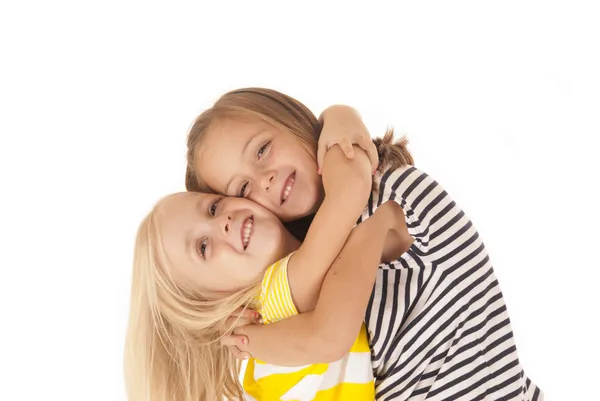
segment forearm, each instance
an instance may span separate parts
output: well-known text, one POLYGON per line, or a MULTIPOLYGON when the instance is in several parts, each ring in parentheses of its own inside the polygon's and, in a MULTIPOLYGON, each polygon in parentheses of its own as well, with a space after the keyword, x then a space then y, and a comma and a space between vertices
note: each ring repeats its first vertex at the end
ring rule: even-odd
POLYGON ((370 190, 370 177, 368 172, 366 156, 358 157, 353 160, 346 159, 342 154, 340 149, 336 147, 330 151, 327 157, 323 176, 326 187, 326 196, 311 225, 304 242, 290 260, 288 268, 288 275, 293 298, 297 308, 301 313, 314 309, 320 288, 325 275, 344 245, 358 218, 362 212, 367 201, 370 190))
POLYGON ((320 296, 314 311, 295 316, 276 323, 263 326, 245 326, 236 330, 236 334, 243 334, 249 337, 248 351, 256 358, 284 366, 298 366, 313 363, 322 363, 335 361, 349 350, 359 331, 373 286, 387 230, 380 228, 374 216, 363 223, 351 233, 347 243, 328 273, 323 283, 320 296))
POLYGON ((315 310, 315 321, 319 322, 319 338, 322 346, 328 348, 330 352, 339 355, 348 351, 355 339, 364 320, 365 311, 374 286, 376 275, 388 229, 379 221, 385 218, 382 216, 374 216, 362 223, 354 230, 348 242, 328 272, 322 286, 320 295, 315 310))
POLYGON ((294 316, 272 324, 264 325, 249 325, 235 329, 234 334, 246 335, 249 340, 247 350, 253 357, 266 362, 282 366, 301 366, 306 364, 331 362, 328 357, 326 350, 321 346, 322 342, 316 329, 318 325, 314 311, 294 316))
POLYGON ((300 250, 314 255, 316 251, 322 261, 329 267, 341 250, 357 220, 367 203, 371 187, 371 180, 368 170, 368 162, 366 155, 362 154, 354 160, 348 160, 343 154, 339 147, 335 147, 328 152, 326 157, 323 175, 323 183, 326 195, 322 205, 317 212, 300 250))
POLYGON ((341 205, 337 205, 332 199, 326 199, 312 223, 305 241, 297 252, 291 258, 288 267, 288 277, 292 294, 296 308, 300 313, 314 310, 324 277, 345 244, 354 226, 358 216, 349 215, 341 205))

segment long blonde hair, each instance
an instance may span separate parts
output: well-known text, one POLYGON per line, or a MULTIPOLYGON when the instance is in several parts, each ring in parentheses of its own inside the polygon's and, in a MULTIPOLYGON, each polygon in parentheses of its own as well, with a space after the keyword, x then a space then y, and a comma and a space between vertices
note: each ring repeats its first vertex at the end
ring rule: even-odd
POLYGON ((221 296, 191 290, 175 283, 171 277, 161 239, 158 222, 161 200, 142 222, 137 233, 134 256, 129 323, 125 351, 125 369, 127 393, 130 401, 187 401, 235 399, 243 399, 242 389, 239 380, 240 364, 225 347, 220 345, 219 339, 229 328, 225 326, 225 320, 239 307, 252 305, 259 290, 260 283, 233 294, 221 296))

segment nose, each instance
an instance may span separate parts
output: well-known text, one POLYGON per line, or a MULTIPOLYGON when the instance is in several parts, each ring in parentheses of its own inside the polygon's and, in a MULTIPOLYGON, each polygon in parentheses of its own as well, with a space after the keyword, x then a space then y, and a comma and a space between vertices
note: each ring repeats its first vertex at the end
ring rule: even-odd
POLYGON ((222 234, 226 236, 227 235, 231 232, 232 228, 233 217, 232 213, 228 212, 223 212, 219 217, 218 215, 219 224, 220 228, 219 229, 222 233, 222 234))
POLYGON ((268 171, 263 175, 262 182, 262 187, 265 192, 269 192, 269 191, 272 187, 275 181, 276 173, 275 171, 268 171))

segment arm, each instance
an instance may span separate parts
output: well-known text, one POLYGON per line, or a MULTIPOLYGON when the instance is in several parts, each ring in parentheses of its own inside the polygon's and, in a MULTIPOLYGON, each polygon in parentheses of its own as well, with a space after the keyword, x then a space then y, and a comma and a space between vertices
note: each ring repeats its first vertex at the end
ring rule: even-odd
POLYGON ((356 110, 351 107, 343 105, 334 105, 325 109, 319 118, 322 128, 318 144, 317 157, 318 170, 320 174, 323 167, 325 156, 330 148, 337 144, 342 148, 347 158, 352 159, 354 155, 353 145, 357 145, 367 153, 371 163, 371 170, 374 171, 378 168, 379 159, 376 147, 370 137, 369 132, 364 124, 360 115, 356 110))
POLYGON ((304 242, 288 262, 288 277, 294 303, 300 313, 314 309, 323 280, 328 270, 341 250, 357 220, 367 203, 371 188, 371 176, 369 170, 369 163, 364 152, 358 150, 356 158, 352 160, 346 158, 340 148, 336 146, 327 153, 323 174, 323 184, 325 188, 325 198, 310 227, 304 242))
POLYGON ((298 315, 270 325, 260 326, 251 325, 238 328, 235 333, 247 336, 249 340, 247 345, 240 345, 241 351, 248 351, 255 357, 276 364, 286 366, 296 366, 318 362, 326 363, 337 360, 347 352, 356 338, 364 317, 364 313, 373 287, 385 237, 390 228, 396 228, 404 222, 404 217, 401 207, 391 202, 379 208, 375 215, 364 222, 353 231, 341 253, 329 271, 323 284, 320 296, 314 311, 298 315))

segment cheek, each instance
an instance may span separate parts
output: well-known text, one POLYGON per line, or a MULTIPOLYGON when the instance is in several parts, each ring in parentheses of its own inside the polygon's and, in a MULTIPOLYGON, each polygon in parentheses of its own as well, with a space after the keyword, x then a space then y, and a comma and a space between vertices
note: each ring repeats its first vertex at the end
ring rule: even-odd
POLYGON ((317 186, 321 186, 322 184, 322 177, 318 174, 316 161, 313 165, 313 163, 307 163, 307 165, 305 171, 305 175, 307 179, 312 185, 317 186))
POLYGON ((214 247, 211 259, 211 267, 219 273, 215 275, 222 276, 224 272, 228 276, 232 274, 230 273, 236 269, 231 267, 236 267, 239 263, 239 255, 231 250, 232 249, 228 246, 223 245, 218 247, 214 247), (225 269, 222 267, 226 267, 225 269))
MULTIPOLYGON (((276 214, 278 213, 278 210, 274 207, 272 202, 268 195, 267 195, 262 191, 252 191, 248 197, 248 199, 263 207, 271 213, 276 214)), ((255 215, 257 214, 255 211, 255 215)))
POLYGON ((255 254, 258 264, 263 268, 275 262, 285 255, 282 255, 282 248, 280 245, 279 247, 281 235, 280 225, 279 221, 269 221, 264 223, 260 233, 256 236, 255 249, 255 254))
POLYGON ((312 194, 317 194, 321 192, 322 185, 322 177, 318 174, 317 167, 317 163, 310 155, 306 154, 302 161, 302 165, 304 172, 304 176, 312 194))
POLYGON ((320 181, 318 173, 318 167, 317 163, 316 158, 311 155, 306 148, 303 147, 301 150, 299 150, 295 157, 297 158, 300 165, 306 176, 312 181, 320 181))
POLYGON ((274 149, 278 155, 280 155, 283 159, 289 163, 290 161, 304 168, 312 168, 313 166, 315 171, 317 167, 316 157, 316 149, 313 156, 310 151, 307 145, 306 145, 296 137, 286 137, 277 142, 274 142, 274 149))

